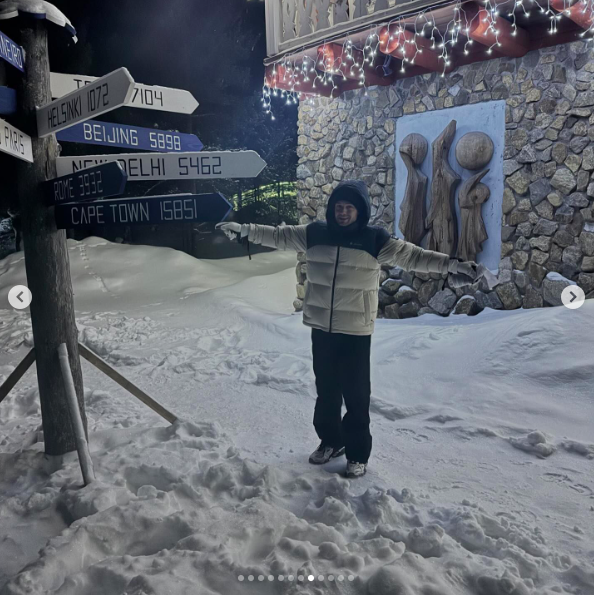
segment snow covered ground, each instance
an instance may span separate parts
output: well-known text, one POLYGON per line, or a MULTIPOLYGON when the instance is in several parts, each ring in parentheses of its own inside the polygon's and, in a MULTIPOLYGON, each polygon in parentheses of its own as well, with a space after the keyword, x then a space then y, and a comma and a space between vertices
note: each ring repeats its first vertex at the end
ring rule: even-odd
MULTIPOLYGON (((340 477, 344 459, 318 469, 307 464, 307 455, 318 445, 311 423, 314 402, 309 333, 292 309, 295 255, 287 252, 223 261, 198 261, 174 250, 113 244, 92 238, 69 244, 80 339, 181 418, 174 426, 165 422, 90 366, 83 363, 92 455, 98 480, 84 489, 76 455, 47 459, 40 441, 40 416, 35 374, 31 370, 0 406, 0 594, 121 595, 345 594, 392 595, 594 594, 594 300, 575 312, 561 308, 507 312, 486 311, 474 318, 426 316, 406 321, 379 320, 373 342, 373 454, 367 477, 351 482, 340 477)), ((0 383, 23 357, 32 342, 28 313, 0 309, 0 383)), ((0 304, 13 285, 26 282, 21 252, 0 261, 0 304)))

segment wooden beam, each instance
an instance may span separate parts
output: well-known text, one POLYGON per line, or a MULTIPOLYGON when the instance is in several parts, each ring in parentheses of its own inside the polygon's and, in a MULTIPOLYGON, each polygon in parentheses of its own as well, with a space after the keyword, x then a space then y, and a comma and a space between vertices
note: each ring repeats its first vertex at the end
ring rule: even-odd
POLYGON ((530 50, 530 43, 528 33, 523 29, 519 27, 514 28, 512 24, 502 17, 492 18, 488 11, 474 3, 464 4, 467 26, 462 28, 462 32, 470 39, 484 46, 501 55, 509 57, 522 57, 530 50))
POLYGON ((375 64, 376 60, 365 60, 364 52, 353 47, 349 48, 344 45, 336 43, 329 43, 318 47, 318 51, 317 68, 330 74, 334 74, 350 80, 364 81, 365 86, 372 86, 377 85, 386 86, 392 84, 394 77, 390 75, 384 76, 375 71, 379 65, 375 64), (362 73, 365 77, 360 77, 362 73))
POLYGON ((35 360, 35 350, 33 347, 12 372, 0 387, 0 404, 11 390, 18 382, 33 363, 35 360))
POLYGON ((590 30, 594 23, 594 11, 590 2, 584 0, 580 0, 570 6, 571 2, 567 2, 566 0, 550 0, 550 6, 573 21, 586 31, 590 30))
POLYGON ((281 64, 273 64, 266 67, 265 78, 266 84, 269 88, 308 94, 329 97, 333 95, 333 85, 329 84, 324 85, 320 80, 315 80, 320 74, 316 71, 312 73, 308 72, 306 78, 299 67, 292 70, 281 64))
POLYGON ((437 72, 443 71, 445 65, 443 59, 436 50, 432 48, 432 42, 425 38, 403 28, 399 25, 394 24, 387 27, 383 27, 380 32, 380 42, 379 47, 381 52, 407 62, 412 65, 420 66, 428 71, 437 72))
POLYGON ((78 349, 81 356, 145 404, 152 410, 171 423, 173 423, 178 419, 175 415, 163 407, 142 390, 120 374, 111 366, 83 344, 79 342, 78 349))

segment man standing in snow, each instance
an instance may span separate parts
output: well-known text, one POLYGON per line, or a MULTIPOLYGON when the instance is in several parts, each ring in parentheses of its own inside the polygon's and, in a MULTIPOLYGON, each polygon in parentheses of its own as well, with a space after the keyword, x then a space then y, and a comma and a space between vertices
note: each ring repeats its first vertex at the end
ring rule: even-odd
POLYGON ((251 242, 278 249, 292 249, 306 254, 307 282, 303 307, 303 323, 312 328, 313 367, 316 380, 317 397, 314 416, 314 426, 321 443, 308 459, 311 464, 323 464, 346 453, 347 461, 346 476, 353 478, 365 475, 372 444, 370 429, 370 346, 378 305, 379 276, 382 265, 399 266, 406 270, 427 273, 453 273, 467 277, 470 283, 476 276, 476 263, 461 262, 441 253, 425 250, 413 244, 394 238, 383 228, 368 225, 371 212, 369 193, 362 181, 344 181, 337 186, 329 198, 325 223, 318 221, 307 225, 275 227, 255 224, 221 223, 216 226, 232 238, 246 239, 251 242), (340 419, 343 399, 347 413, 340 419))

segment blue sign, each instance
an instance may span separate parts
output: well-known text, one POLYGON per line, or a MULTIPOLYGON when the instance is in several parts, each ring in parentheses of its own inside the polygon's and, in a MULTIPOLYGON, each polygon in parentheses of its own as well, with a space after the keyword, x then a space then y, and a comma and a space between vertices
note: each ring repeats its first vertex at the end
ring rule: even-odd
POLYGON ((15 43, 8 37, 1 32, 0 33, 0 57, 24 73, 24 57, 23 48, 15 43))
POLYGON ((127 180, 127 176, 119 163, 112 162, 98 166, 81 170, 75 173, 57 178, 43 183, 46 199, 49 206, 78 201, 90 201, 96 199, 121 195, 124 191, 127 180))
POLYGON ((4 86, 0 86, 0 115, 11 115, 16 113, 17 106, 16 95, 16 91, 13 89, 4 86))
POLYGON ((164 152, 197 152, 202 150, 203 144, 196 135, 145 128, 134 126, 89 120, 61 131, 56 134, 58 141, 117 147, 147 151, 164 152))
POLYGON ((191 222, 218 222, 224 220, 233 208, 223 195, 219 193, 197 195, 183 194, 107 200, 88 203, 77 203, 58 205, 55 210, 56 224, 61 229, 106 225, 148 225, 191 222))

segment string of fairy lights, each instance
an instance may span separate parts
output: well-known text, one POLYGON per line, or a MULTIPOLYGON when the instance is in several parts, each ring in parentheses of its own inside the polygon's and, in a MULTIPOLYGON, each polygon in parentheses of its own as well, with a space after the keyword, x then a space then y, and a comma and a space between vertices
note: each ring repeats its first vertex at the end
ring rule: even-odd
MULTIPOLYGON (((332 91, 331 96, 339 89, 339 84, 351 80, 357 81, 357 86, 367 89, 370 69, 372 65, 387 69, 392 58, 381 50, 389 47, 397 47, 399 51, 395 57, 400 61, 400 71, 404 73, 408 68, 412 67, 426 48, 437 53, 442 77, 446 74, 452 62, 452 51, 455 46, 462 47, 464 54, 469 54, 469 48, 474 42, 468 35, 469 31, 481 21, 483 34, 494 41, 484 49, 490 55, 496 47, 503 45, 500 39, 500 19, 504 19, 511 27, 511 35, 515 36, 524 22, 537 12, 549 18, 549 35, 557 34, 559 20, 568 16, 573 0, 563 0, 562 10, 552 8, 552 0, 514 0, 510 10, 504 7, 509 1, 482 0, 483 10, 466 12, 463 0, 456 0, 450 21, 438 27, 431 13, 444 5, 429 6, 417 13, 411 23, 411 15, 403 15, 372 27, 363 45, 358 45, 349 40, 341 44, 322 41, 317 45, 323 47, 328 43, 341 49, 329 56, 324 54, 316 59, 308 56, 298 57, 303 47, 287 55, 272 66, 272 84, 282 83, 282 89, 269 84, 265 76, 262 92, 262 102, 264 110, 273 120, 272 101, 278 97, 289 105, 298 103, 303 87, 311 85, 312 90, 325 88, 332 91), (383 54, 384 64, 377 64, 383 54)), ((594 16, 594 0, 578 0, 579 10, 590 17, 594 16)), ((594 18, 589 18, 592 24, 579 35, 591 39, 594 34, 594 18)))

